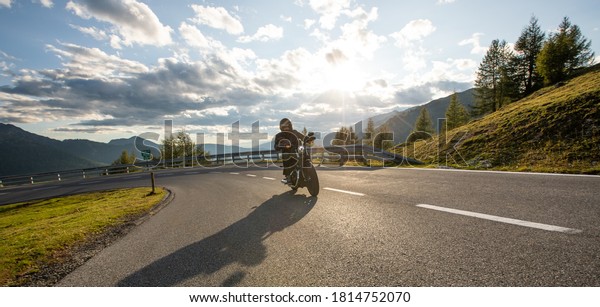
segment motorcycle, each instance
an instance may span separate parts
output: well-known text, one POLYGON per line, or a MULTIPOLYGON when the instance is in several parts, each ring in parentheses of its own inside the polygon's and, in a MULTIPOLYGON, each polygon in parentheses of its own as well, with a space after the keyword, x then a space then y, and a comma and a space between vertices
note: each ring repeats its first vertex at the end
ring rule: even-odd
MULTIPOLYGON (((319 180, 315 169, 311 159, 310 150, 306 148, 314 138, 313 133, 309 133, 303 140, 299 140, 299 144, 295 148, 292 153, 288 153, 288 158, 295 159, 296 163, 294 164, 293 168, 288 177, 288 182, 285 184, 295 191, 299 188, 306 187, 311 195, 311 196, 316 197, 319 192, 319 180)), ((290 148, 288 146, 284 145, 282 147, 290 148)))

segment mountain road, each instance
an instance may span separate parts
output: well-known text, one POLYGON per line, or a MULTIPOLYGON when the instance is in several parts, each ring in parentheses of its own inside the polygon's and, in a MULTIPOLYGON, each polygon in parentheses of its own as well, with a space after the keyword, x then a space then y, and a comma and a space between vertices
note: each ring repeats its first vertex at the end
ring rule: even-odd
MULTIPOLYGON (((322 190, 317 197, 311 197, 305 188, 294 192, 280 183, 281 170, 277 168, 220 168, 169 169, 156 172, 156 182, 174 193, 173 200, 159 212, 89 260, 59 282, 60 286, 600 286, 600 176, 588 176, 406 168, 317 168, 322 190)), ((149 174, 144 172, 74 181, 0 189, 0 204, 37 198, 99 190, 150 185, 149 174)))

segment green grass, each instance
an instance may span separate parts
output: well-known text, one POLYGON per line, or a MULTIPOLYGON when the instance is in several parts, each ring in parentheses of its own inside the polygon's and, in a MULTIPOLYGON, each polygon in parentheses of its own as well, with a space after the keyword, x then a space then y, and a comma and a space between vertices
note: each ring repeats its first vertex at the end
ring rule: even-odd
POLYGON ((449 131, 446 138, 448 142, 440 142, 437 136, 431 140, 414 144, 404 144, 395 148, 396 152, 433 164, 475 169, 488 168, 500 170, 549 172, 600 174, 600 66, 596 66, 588 72, 561 85, 547 87, 519 101, 506 106, 498 111, 456 129, 449 131))
POLYGON ((137 215, 147 212, 162 200, 166 192, 162 189, 157 189, 157 193, 149 196, 150 188, 134 188, 90 193, 0 206, 0 237, 2 241, 0 248, 0 285, 18 285, 23 282, 22 277, 35 272, 43 265, 55 261, 60 261, 61 256, 67 255, 70 249, 101 233, 110 227, 119 225, 137 215))

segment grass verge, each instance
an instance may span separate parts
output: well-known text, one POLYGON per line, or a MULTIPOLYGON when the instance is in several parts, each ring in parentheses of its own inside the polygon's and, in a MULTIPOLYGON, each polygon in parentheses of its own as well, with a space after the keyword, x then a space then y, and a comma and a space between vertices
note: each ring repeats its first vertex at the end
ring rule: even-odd
POLYGON ((0 206, 0 237, 3 241, 0 247, 0 286, 17 286, 27 284, 29 276, 41 270, 44 266, 63 261, 69 256, 71 250, 100 235, 109 229, 126 223, 148 212, 163 199, 167 192, 159 188, 155 194, 149 195, 150 188, 134 188, 88 193, 0 206))

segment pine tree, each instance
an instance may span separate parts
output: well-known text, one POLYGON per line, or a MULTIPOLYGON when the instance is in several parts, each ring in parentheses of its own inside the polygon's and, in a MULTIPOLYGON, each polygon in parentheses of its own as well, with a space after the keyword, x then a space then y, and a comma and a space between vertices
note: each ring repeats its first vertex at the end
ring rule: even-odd
POLYGON ((553 84, 564 80, 573 74, 574 71, 580 68, 588 66, 593 63, 594 53, 591 49, 591 42, 582 36, 580 28, 576 25, 572 25, 568 17, 564 17, 556 33, 550 36, 543 46, 536 62, 539 73, 543 76, 545 85, 553 84))
POLYGON ((348 137, 348 132, 346 127, 342 126, 336 133, 335 138, 332 142, 332 145, 344 145, 346 144, 346 140, 348 137))
POLYGON ((415 128, 414 131, 421 132, 426 132, 432 134, 434 133, 434 130, 432 120, 428 110, 426 107, 422 107, 418 118, 415 124, 415 128))
POLYGON ((512 78, 514 72, 511 68, 511 60, 514 56, 512 52, 505 41, 501 41, 497 40, 493 40, 482 62, 479 67, 475 83, 475 106, 473 106, 473 115, 478 116, 493 112, 510 102, 515 91, 515 84, 512 78))
POLYGON ((349 145, 358 143, 358 138, 356 134, 354 132, 352 126, 348 127, 342 126, 336 133, 335 139, 332 141, 332 145, 349 145))
POLYGON ((413 131, 408 138, 408 142, 414 142, 417 140, 427 139, 431 138, 434 132, 433 124, 429 112, 426 107, 422 107, 420 113, 418 117, 413 131))
POLYGON ((469 121, 470 117, 467 110, 464 107, 458 100, 458 96, 456 92, 451 97, 450 103, 447 109, 445 114, 446 120, 446 127, 442 127, 442 129, 446 129, 451 130, 465 124, 469 121))
POLYGON ((386 150, 392 147, 393 145, 393 136, 390 128, 385 124, 384 124, 377 129, 373 138, 373 147, 382 149, 386 150))
POLYGON ((358 144, 358 137, 354 131, 353 127, 351 126, 349 126, 347 130, 348 132, 348 136, 346 141, 346 145, 358 144))
POLYGON ((366 145, 373 146, 373 143, 376 132, 374 122, 372 118, 369 118, 367 124, 367 126, 364 137, 363 142, 366 145))
POLYGON ((520 36, 515 43, 515 49, 517 53, 514 60, 514 66, 517 70, 516 75, 518 81, 520 81, 520 98, 526 96, 542 86, 543 79, 536 70, 536 61, 544 43, 545 35, 541 30, 536 17, 532 15, 529 25, 523 29, 520 36))
POLYGON ((129 153, 125 150, 123 150, 119 158, 115 160, 112 164, 115 165, 132 164, 135 162, 136 158, 136 157, 133 153, 129 153))

